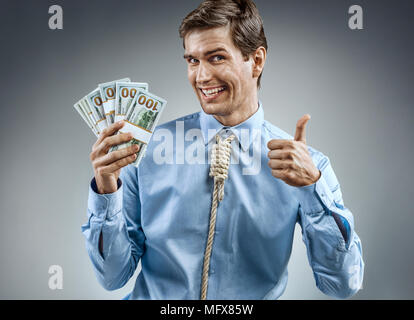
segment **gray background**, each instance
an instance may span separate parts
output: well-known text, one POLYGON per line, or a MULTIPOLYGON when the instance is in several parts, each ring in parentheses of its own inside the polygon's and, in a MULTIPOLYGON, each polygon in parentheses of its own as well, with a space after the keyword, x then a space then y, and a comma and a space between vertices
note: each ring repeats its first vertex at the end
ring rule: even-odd
MULTIPOLYGON (((89 160, 89 153, 95 138, 72 107, 73 103, 102 82, 129 76, 134 80, 148 82, 152 91, 168 99, 168 104, 160 123, 200 110, 199 104, 187 80, 182 46, 177 30, 182 18, 197 5, 198 1, 18 1, 0 1, 0 64, 1 101, 0 134, 1 143, 0 236, 0 299, 119 299, 131 291, 138 272, 122 290, 107 292, 98 284, 86 251, 80 227, 85 221, 88 186, 93 173, 89 160), (57 3, 63 7, 64 29, 59 31, 48 30, 48 7, 57 3), (62 266, 64 274, 63 290, 48 289, 48 267, 53 264, 62 266)), ((270 48, 263 77, 260 95, 267 120, 293 135, 296 122, 305 112, 313 115, 307 130, 308 143, 329 156, 342 187, 345 203, 354 214, 357 233, 361 238, 366 266, 363 289, 353 299, 414 299, 414 260, 412 234, 414 219, 412 207, 413 153, 413 46, 414 4, 410 1, 256 1, 263 18, 270 48), (353 4, 361 4, 364 10, 364 31, 351 31, 348 27, 348 7, 353 4)), ((289 281, 283 299, 329 299, 316 288, 298 225, 296 230, 293 251, 289 266, 289 281)))

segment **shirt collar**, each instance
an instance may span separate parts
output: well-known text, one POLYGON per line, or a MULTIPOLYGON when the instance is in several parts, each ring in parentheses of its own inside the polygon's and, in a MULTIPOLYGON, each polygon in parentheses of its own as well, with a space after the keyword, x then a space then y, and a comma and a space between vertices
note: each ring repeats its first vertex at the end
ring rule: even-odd
POLYGON ((264 114, 262 104, 259 99, 258 106, 258 110, 251 116, 243 122, 235 126, 231 127, 227 127, 223 125, 218 121, 211 115, 206 114, 202 109, 200 115, 200 126, 203 136, 205 145, 207 145, 215 136, 219 132, 228 130, 232 132, 236 137, 243 151, 249 150, 250 145, 256 137, 256 135, 260 132, 264 119, 264 114), (245 133, 248 133, 248 140, 245 134, 245 133))

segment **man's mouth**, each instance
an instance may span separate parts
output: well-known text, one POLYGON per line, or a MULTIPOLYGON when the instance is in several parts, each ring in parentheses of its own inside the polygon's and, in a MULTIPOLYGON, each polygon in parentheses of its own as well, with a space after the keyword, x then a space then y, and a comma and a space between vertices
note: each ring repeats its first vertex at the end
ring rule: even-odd
POLYGON ((222 92, 226 90, 226 86, 221 86, 221 87, 203 88, 199 88, 201 92, 202 92, 205 99, 210 100, 215 98, 221 94, 222 92))

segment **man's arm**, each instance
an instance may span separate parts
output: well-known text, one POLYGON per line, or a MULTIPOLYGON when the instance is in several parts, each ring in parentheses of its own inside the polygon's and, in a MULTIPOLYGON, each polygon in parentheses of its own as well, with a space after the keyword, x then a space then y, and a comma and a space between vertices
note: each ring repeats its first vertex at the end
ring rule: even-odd
POLYGON ((109 153, 108 152, 111 147, 132 139, 128 134, 115 134, 123 124, 117 123, 104 130, 92 148, 91 159, 95 174, 89 189, 88 208, 87 214, 88 220, 82 227, 82 231, 85 237, 87 250, 99 281, 106 290, 114 290, 122 287, 132 277, 144 249, 145 236, 141 227, 140 206, 138 187, 137 169, 131 166, 125 167, 135 159, 136 145, 109 153))
POLYGON ((268 141, 269 155, 269 166, 272 170, 272 175, 290 185, 298 188, 299 209, 298 220, 302 228, 303 239, 307 247, 308 259, 313 270, 317 287, 326 294, 338 298, 347 298, 356 293, 362 286, 364 263, 362 259, 362 248, 360 240, 354 230, 354 222, 352 213, 344 206, 339 184, 330 163, 328 158, 320 153, 314 152, 314 156, 310 156, 313 150, 306 145, 306 132, 305 127, 311 116, 305 115, 297 121, 294 140, 276 139, 268 141))
POLYGON ((354 229, 354 220, 352 214, 344 205, 339 184, 328 158, 324 155, 317 165, 322 174, 320 178, 315 184, 299 188, 299 199, 300 203, 298 215, 298 220, 302 229, 302 237, 307 249, 308 259, 313 271, 317 287, 324 293, 335 298, 348 298, 355 294, 362 286, 364 267, 361 242, 354 229), (347 227, 346 238, 340 228, 340 222, 347 227))
POLYGON ((134 167, 130 166, 122 170, 119 181, 119 188, 115 193, 109 194, 98 194, 96 191, 95 179, 92 180, 89 192, 88 207, 87 215, 89 220, 82 227, 82 231, 85 237, 88 254, 92 262, 96 276, 101 285, 107 290, 114 290, 123 287, 132 276, 144 251, 145 236, 141 227, 140 208, 140 203, 137 184, 136 171, 134 167))

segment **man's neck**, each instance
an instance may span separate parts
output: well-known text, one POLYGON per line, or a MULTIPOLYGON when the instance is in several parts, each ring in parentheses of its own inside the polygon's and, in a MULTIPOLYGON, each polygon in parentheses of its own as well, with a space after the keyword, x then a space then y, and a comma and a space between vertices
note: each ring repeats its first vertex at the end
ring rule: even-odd
POLYGON ((256 97, 253 102, 244 105, 239 108, 232 113, 227 115, 213 115, 216 120, 220 122, 223 126, 227 126, 232 127, 237 125, 243 122, 249 118, 255 113, 257 112, 259 106, 258 105, 258 100, 256 97))

